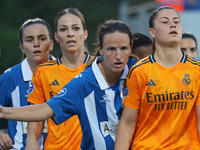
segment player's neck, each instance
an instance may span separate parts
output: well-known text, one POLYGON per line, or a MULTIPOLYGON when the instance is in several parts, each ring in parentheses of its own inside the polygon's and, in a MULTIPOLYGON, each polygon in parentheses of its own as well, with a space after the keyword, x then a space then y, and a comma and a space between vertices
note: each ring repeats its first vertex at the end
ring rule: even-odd
POLYGON ((117 73, 113 72, 107 67, 105 67, 105 64, 101 62, 101 63, 98 64, 100 70, 105 80, 109 86, 112 86, 116 84, 119 80, 122 74, 122 71, 121 73, 117 73))
POLYGON ((163 67, 167 67, 169 68, 174 66, 178 64, 183 56, 183 54, 178 46, 176 49, 168 47, 169 48, 157 48, 157 50, 155 50, 155 54, 154 57, 157 63, 163 66, 163 67))
POLYGON ((82 51, 79 53, 71 53, 63 54, 63 56, 61 58, 62 63, 68 68, 73 69, 77 68, 83 64, 85 60, 86 56, 86 54, 82 51))

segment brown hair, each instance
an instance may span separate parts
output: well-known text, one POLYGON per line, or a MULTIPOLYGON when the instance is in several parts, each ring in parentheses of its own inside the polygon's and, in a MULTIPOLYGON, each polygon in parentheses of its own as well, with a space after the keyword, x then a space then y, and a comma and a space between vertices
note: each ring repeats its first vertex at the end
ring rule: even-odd
MULTIPOLYGON (((179 13, 172 7, 168 6, 162 6, 154 10, 151 14, 149 18, 149 28, 154 28, 154 20, 157 18, 158 12, 164 9, 171 9, 175 11, 178 15, 180 17, 179 13)), ((153 39, 152 46, 152 50, 154 53, 155 49, 155 39, 153 39)))
MULTIPOLYGON (((95 42, 96 48, 94 53, 94 57, 88 62, 86 67, 87 67, 91 66, 93 62, 96 58, 98 56, 100 56, 99 50, 98 48, 98 44, 101 47, 103 47, 103 42, 104 42, 103 40, 105 35, 108 34, 117 32, 124 33, 128 35, 130 40, 130 45, 133 44, 132 30, 131 29, 128 25, 121 21, 117 20, 106 20, 106 21, 99 25, 98 28, 97 33, 96 44, 95 42)), ((137 61, 138 60, 137 56, 136 56, 132 54, 129 56, 133 58, 137 61)))

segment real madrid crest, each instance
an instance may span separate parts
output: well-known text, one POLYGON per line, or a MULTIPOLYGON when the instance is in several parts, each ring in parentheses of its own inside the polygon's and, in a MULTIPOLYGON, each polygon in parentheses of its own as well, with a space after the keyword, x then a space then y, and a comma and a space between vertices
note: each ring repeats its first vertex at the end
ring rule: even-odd
POLYGON ((190 79, 188 74, 185 74, 183 80, 182 79, 183 84, 187 86, 191 83, 191 79, 190 79))

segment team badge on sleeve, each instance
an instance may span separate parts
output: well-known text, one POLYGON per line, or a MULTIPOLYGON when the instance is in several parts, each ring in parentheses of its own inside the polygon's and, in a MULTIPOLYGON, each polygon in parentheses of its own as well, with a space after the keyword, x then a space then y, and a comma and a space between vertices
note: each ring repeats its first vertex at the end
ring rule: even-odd
POLYGON ((32 81, 30 81, 29 84, 29 88, 27 92, 29 93, 27 94, 31 94, 34 90, 34 85, 32 81))
POLYGON ((129 91, 127 86, 124 81, 122 91, 124 97, 127 97, 129 93, 129 91))
POLYGON ((67 90, 68 89, 65 88, 61 89, 61 90, 56 96, 56 97, 60 97, 65 95, 67 91, 67 90))

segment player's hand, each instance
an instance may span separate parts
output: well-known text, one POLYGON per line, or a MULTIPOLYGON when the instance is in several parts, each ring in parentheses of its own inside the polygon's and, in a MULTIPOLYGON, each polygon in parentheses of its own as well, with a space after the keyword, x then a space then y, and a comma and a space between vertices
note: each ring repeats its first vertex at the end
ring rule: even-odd
POLYGON ((0 150, 10 149, 13 148, 12 141, 12 140, 9 136, 8 134, 4 133, 1 131, 0 132, 0 150))
POLYGON ((38 143, 37 144, 37 140, 29 138, 27 138, 26 141, 26 145, 25 150, 41 150, 38 143))

